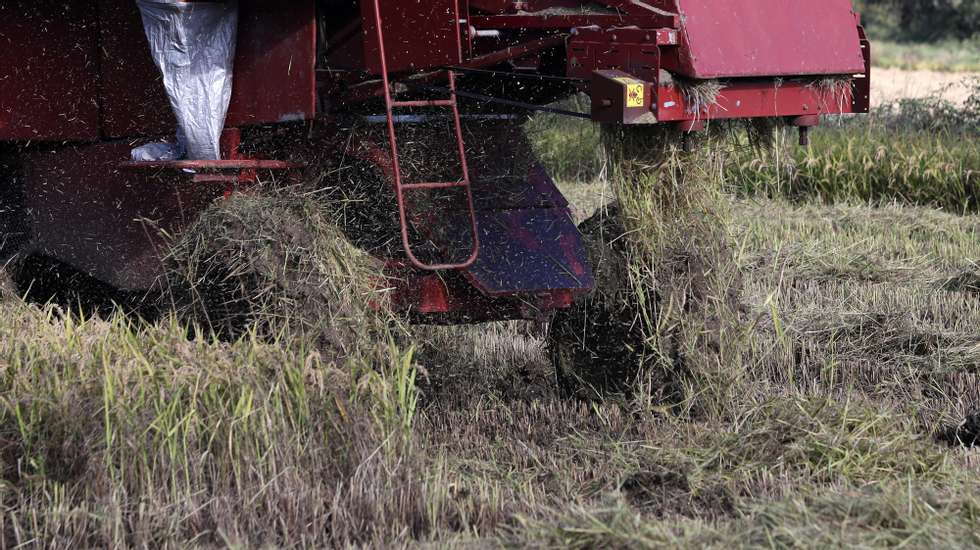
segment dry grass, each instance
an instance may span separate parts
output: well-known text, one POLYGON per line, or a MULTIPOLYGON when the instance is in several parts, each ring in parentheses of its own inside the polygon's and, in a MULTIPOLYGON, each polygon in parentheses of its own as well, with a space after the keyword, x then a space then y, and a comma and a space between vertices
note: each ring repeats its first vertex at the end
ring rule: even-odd
POLYGON ((374 287, 360 276, 368 269, 327 222, 311 236, 280 220, 316 221, 320 211, 308 203, 242 196, 201 227, 221 237, 213 244, 185 236, 186 281, 234 282, 233 289, 270 289, 286 299, 233 308, 236 338, 220 340, 173 317, 148 324, 121 317, 82 319, 22 303, 9 295, 0 300, 0 546, 188 546, 283 547, 452 545, 573 548, 902 546, 914 548, 980 546, 975 527, 980 517, 980 454, 964 447, 980 406, 980 271, 980 217, 897 203, 821 203, 775 196, 732 199, 716 157, 678 163, 632 156, 638 163, 610 175, 613 184, 567 185, 583 219, 618 198, 624 248, 633 260, 625 274, 627 293, 641 291, 659 315, 640 321, 647 367, 683 366, 676 396, 647 381, 626 397, 585 402, 560 397, 540 327, 524 323, 402 330, 364 315, 374 287), (349 321, 320 327, 318 317, 254 316, 297 308, 349 321), (288 244, 285 256, 275 256, 275 243, 288 244), (245 213, 254 224, 233 223, 245 213), (220 277, 203 276, 219 265, 220 277))
POLYGON ((5 270, 0 270, 0 300, 12 300, 16 294, 16 290, 13 282, 5 270))
POLYGON ((937 427, 960 419, 978 403, 975 331, 980 314, 973 290, 946 281, 969 270, 961 259, 977 255, 976 220, 919 208, 819 207, 764 201, 736 203, 729 211, 733 257, 745 274, 743 299, 757 323, 732 366, 744 374, 723 415, 677 416, 644 400, 583 404, 556 395, 539 331, 520 322, 483 328, 429 328, 415 332, 416 355, 389 345, 339 362, 301 345, 250 337, 229 344, 188 336, 173 320, 143 327, 122 319, 76 321, 8 300, 2 306, 0 352, 5 479, 2 493, 4 546, 35 539, 56 546, 227 544, 297 546, 437 542, 524 546, 770 546, 975 544, 977 462, 975 452, 947 448, 932 437, 937 427), (894 269, 904 261, 916 266, 915 273, 894 269))
POLYGON ((879 40, 874 40, 873 61, 876 67, 887 68, 895 68, 912 71, 923 70, 942 72, 980 72, 980 37, 965 40, 948 40, 932 43, 904 43, 879 40))
POLYGON ((790 207, 778 203, 746 204, 742 250, 765 250, 762 256, 747 253, 742 260, 756 274, 749 288, 755 302, 770 305, 769 321, 780 335, 782 354, 770 368, 779 378, 843 392, 860 392, 887 402, 911 405, 910 413, 917 417, 924 433, 934 433, 943 423, 956 422, 980 406, 976 325, 980 311, 972 290, 956 282, 975 270, 971 258, 977 258, 976 219, 951 216, 926 209, 898 207, 790 207))
POLYGON ((722 83, 717 80, 704 80, 698 81, 690 80, 674 77, 672 83, 676 88, 680 90, 684 98, 689 112, 695 114, 695 120, 699 119, 710 108, 716 104, 723 87, 722 83))

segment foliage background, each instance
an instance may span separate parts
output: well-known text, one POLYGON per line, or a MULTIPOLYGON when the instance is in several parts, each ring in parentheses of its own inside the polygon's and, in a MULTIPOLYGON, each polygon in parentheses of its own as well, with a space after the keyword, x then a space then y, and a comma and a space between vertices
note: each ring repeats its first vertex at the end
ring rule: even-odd
POLYGON ((865 24, 873 38, 900 41, 926 42, 947 39, 972 39, 980 35, 980 1, 976 0, 855 0, 855 7, 862 13, 865 24))

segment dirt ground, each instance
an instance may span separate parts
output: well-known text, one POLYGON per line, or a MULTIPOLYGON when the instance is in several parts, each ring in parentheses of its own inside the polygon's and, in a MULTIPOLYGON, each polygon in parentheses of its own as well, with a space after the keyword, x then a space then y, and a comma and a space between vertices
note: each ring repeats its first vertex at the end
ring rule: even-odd
POLYGON ((980 78, 980 73, 958 73, 917 70, 913 71, 897 69, 874 68, 872 74, 872 104, 876 106, 889 101, 906 98, 924 98, 938 95, 955 103, 960 104, 964 103, 969 95, 969 88, 968 83, 973 79, 980 78))

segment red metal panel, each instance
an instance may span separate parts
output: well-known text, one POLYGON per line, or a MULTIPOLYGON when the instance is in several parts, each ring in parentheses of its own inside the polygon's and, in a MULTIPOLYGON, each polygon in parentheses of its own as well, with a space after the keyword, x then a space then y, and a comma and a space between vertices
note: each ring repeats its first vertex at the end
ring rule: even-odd
POLYGON ((471 8, 485 12, 492 13, 505 13, 514 9, 514 2, 511 0, 470 0, 469 4, 471 8))
MULTIPOLYGON (((316 37, 315 8, 313 0, 299 0, 281 4, 258 0, 241 0, 238 48, 235 64, 234 92, 227 120, 227 126, 255 125, 310 118, 315 115, 315 71, 316 37)), ((152 62, 138 11, 133 0, 100 0, 103 78, 102 97, 105 134, 111 137, 153 135, 173 133, 176 124, 157 71, 152 62)))
MULTIPOLYGON (((458 64, 461 60, 457 40, 459 25, 454 16, 456 0, 382 0, 380 4, 388 66, 389 73, 458 64)), ((374 11, 374 1, 361 2, 364 26, 365 58, 368 70, 376 74, 381 70, 374 11)))
POLYGON ((672 15, 641 13, 634 15, 599 14, 593 15, 556 15, 528 14, 472 16, 469 21, 476 29, 510 29, 514 30, 531 29, 569 29, 575 27, 590 27, 594 25, 605 28, 617 26, 635 26, 646 29, 676 26, 678 17, 672 15))
POLYGON ((241 4, 238 51, 236 57, 234 91, 228 117, 228 126, 254 125, 312 118, 316 113, 316 12, 313 0, 291 0, 287 2, 272 2, 260 0, 243 0, 241 4))
POLYGON ((525 0, 521 2, 516 2, 513 0, 469 0, 470 7, 484 12, 493 13, 511 13, 519 11, 530 12, 534 12, 542 10, 558 8, 585 9, 586 7, 595 8, 594 3, 584 0, 525 0))
POLYGON ((862 47, 865 63, 865 71, 864 78, 856 79, 853 84, 854 88, 853 93, 854 102, 853 109, 855 113, 866 113, 870 112, 871 81, 872 63, 872 46, 866 35, 864 28, 860 27, 859 32, 862 42, 862 47))
POLYGON ((162 273, 163 238, 158 229, 176 233, 224 193, 225 186, 221 184, 192 185, 187 174, 161 173, 159 178, 120 169, 118 160, 128 155, 132 143, 121 141, 29 153, 24 157, 25 191, 33 236, 33 246, 40 252, 57 259, 123 290, 141 290, 149 288, 162 273), (140 220, 152 220, 160 225, 156 230, 140 220))
POLYGON ((134 0, 99 0, 102 80, 101 98, 104 134, 109 137, 120 137, 169 134, 174 132, 176 125, 159 73, 152 61, 138 8, 134 0))
POLYGON ((718 96, 715 103, 696 114, 685 102, 683 94, 676 87, 660 86, 657 117, 660 122, 695 120, 803 116, 853 113, 851 85, 832 88, 823 88, 800 82, 787 82, 780 85, 773 82, 752 82, 737 84, 724 88, 718 96))
POLYGON ((96 53, 96 20, 93 8, 85 3, 59 0, 15 0, 11 2, 0 2, 0 140, 91 140, 97 138, 99 113, 97 95, 98 57, 96 53))
POLYGON ((661 65, 659 44, 670 45, 676 44, 678 32, 670 29, 644 30, 615 28, 606 30, 598 29, 581 29, 568 43, 569 58, 567 71, 569 76, 586 79, 591 79, 594 71, 613 69, 625 71, 638 78, 651 82, 658 80, 661 65))
POLYGON ((677 0, 683 16, 682 45, 679 70, 685 75, 700 79, 735 77, 841 74, 864 73, 864 62, 857 28, 858 24, 849 0, 677 0))

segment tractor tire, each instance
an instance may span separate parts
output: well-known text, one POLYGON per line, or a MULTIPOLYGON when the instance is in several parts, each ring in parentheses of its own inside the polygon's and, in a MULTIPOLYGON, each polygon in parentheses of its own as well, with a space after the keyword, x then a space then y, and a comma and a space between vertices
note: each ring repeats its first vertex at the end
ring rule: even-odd
POLYGON ((641 371, 644 341, 644 336, 635 297, 628 278, 628 256, 624 239, 619 238, 625 233, 615 206, 610 206, 581 224, 580 228, 596 278, 596 287, 591 293, 580 298, 569 309, 560 311, 553 317, 548 330, 548 350, 554 369, 559 388, 565 396, 587 401, 600 400, 612 395, 629 395, 641 371))

